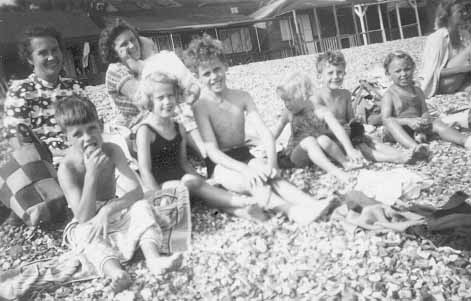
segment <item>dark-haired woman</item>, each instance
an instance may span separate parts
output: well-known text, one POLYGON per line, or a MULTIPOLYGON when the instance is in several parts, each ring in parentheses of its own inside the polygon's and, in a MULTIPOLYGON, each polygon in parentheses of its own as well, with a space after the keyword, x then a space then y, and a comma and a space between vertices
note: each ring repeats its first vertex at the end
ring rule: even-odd
MULTIPOLYGON (((172 61, 162 62, 162 71, 167 72, 168 65, 176 65, 173 71, 180 74, 173 74, 178 78, 185 95, 191 95, 189 105, 199 98, 200 89, 196 79, 187 81, 183 80, 184 76, 193 78, 190 72, 173 52, 167 52, 160 58, 155 57, 157 50, 152 40, 140 36, 134 27, 119 18, 101 32, 99 43, 101 56, 104 63, 109 63, 105 79, 105 84, 108 94, 111 98, 118 112, 118 117, 114 121, 116 125, 127 127, 125 135, 139 123, 148 112, 141 112, 137 105, 138 101, 137 89, 144 67, 145 62, 152 64, 155 69, 159 69, 158 63, 160 59, 172 61), (155 60, 145 60, 152 56, 155 60)), ((176 117, 176 121, 182 124, 184 128, 189 134, 189 145, 205 158, 204 144, 199 132, 191 108, 176 117)))
POLYGON ((4 109, 5 113, 4 125, 7 129, 7 138, 15 137, 16 125, 22 123, 29 125, 38 137, 46 143, 51 151, 57 164, 66 149, 65 137, 54 118, 54 103, 66 96, 83 93, 83 86, 76 80, 59 76, 63 66, 62 38, 59 32, 51 27, 42 27, 38 26, 25 30, 19 44, 19 56, 33 68, 32 74, 25 79, 13 81, 7 92, 4 109))
MULTIPOLYGON (((23 123, 29 125, 36 135, 47 144, 53 155, 54 163, 57 164, 63 156, 67 147, 65 143, 65 136, 54 118, 54 103, 66 96, 83 93, 83 86, 76 80, 59 76, 63 66, 62 39, 60 33, 52 27, 44 27, 38 26, 25 30, 19 44, 19 56, 33 68, 32 74, 25 79, 13 81, 7 92, 4 107, 4 124, 6 131, 6 137, 15 148, 16 124, 23 123)), ((12 212, 7 222, 11 224, 18 224, 22 221, 12 212)))
POLYGON ((471 84, 471 2, 468 0, 442 0, 437 9, 435 23, 437 30, 428 37, 425 46, 423 56, 423 66, 421 74, 422 80, 422 88, 427 98, 437 94, 445 94, 454 93, 463 89, 471 84))

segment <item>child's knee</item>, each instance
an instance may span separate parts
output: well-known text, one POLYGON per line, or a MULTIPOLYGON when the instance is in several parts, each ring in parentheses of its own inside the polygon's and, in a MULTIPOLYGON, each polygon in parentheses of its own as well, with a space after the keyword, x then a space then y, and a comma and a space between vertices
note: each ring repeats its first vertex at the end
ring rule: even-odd
POLYGON ((190 190, 200 187, 203 183, 204 180, 201 178, 197 176, 189 174, 185 174, 181 179, 182 183, 190 190))
POLYGON ((334 142, 332 139, 325 135, 322 135, 317 138, 317 143, 323 148, 327 148, 331 146, 334 142))

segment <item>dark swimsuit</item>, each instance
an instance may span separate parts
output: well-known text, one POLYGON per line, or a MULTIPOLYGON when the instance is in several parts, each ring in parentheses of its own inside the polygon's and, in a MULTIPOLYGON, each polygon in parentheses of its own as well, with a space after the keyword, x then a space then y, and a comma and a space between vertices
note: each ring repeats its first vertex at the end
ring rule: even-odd
MULTIPOLYGON (((255 157, 251 154, 248 146, 240 146, 242 147, 233 148, 223 152, 227 155, 235 160, 247 163, 252 159, 255 157)), ((216 165, 208 156, 205 160, 207 171, 208 178, 212 176, 216 165)))
POLYGON ((180 165, 179 156, 180 147, 182 140, 177 124, 175 122, 175 126, 177 134, 172 140, 168 140, 163 137, 155 130, 151 126, 144 124, 141 126, 145 126, 155 134, 155 140, 150 145, 151 163, 153 176, 159 184, 172 180, 179 180, 184 176, 185 172, 180 165))

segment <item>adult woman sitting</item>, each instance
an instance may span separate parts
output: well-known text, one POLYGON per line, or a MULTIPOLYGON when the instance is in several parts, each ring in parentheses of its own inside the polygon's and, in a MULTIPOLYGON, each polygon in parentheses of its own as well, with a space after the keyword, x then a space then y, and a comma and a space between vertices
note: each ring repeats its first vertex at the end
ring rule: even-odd
POLYGON ((54 117, 54 103, 66 96, 83 93, 83 85, 77 80, 60 76, 63 65, 63 46, 61 34, 52 27, 38 26, 26 29, 19 43, 19 57, 32 66, 33 70, 32 74, 25 79, 13 81, 7 92, 4 107, 5 114, 4 123, 7 133, 7 138, 15 138, 17 123, 23 123, 31 127, 34 133, 47 144, 53 155, 55 163, 59 161, 67 147, 65 143, 65 136, 62 132, 54 117))
MULTIPOLYGON (((123 126, 131 130, 141 121, 146 112, 141 112, 137 105, 138 101, 137 89, 145 64, 152 64, 155 68, 165 72, 174 72, 190 104, 198 99, 200 91, 197 81, 174 53, 168 51, 161 53, 161 57, 154 56, 157 50, 152 40, 140 36, 134 27, 119 18, 101 32, 99 42, 100 54, 104 63, 109 63, 105 78, 106 89, 118 112, 114 125, 123 126)), ((185 129, 190 135, 190 145, 204 156, 203 143, 190 108, 182 110, 180 115, 176 118, 178 122, 182 123, 185 129)))
POLYGON ((468 0, 442 0, 437 9, 435 23, 436 31, 428 36, 425 46, 423 56, 423 66, 421 74, 422 80, 422 88, 427 98, 439 93, 444 94, 454 93, 463 89, 471 83, 471 2, 468 0))
MULTIPOLYGON (((19 44, 19 56, 33 68, 32 74, 25 79, 13 81, 8 90, 4 105, 4 125, 6 132, 6 137, 12 146, 16 147, 16 126, 20 123, 28 125, 39 138, 47 144, 53 156, 54 162, 57 164, 63 156, 67 147, 64 134, 54 118, 54 103, 67 96, 83 93, 83 86, 76 80, 59 76, 63 66, 63 45, 60 33, 52 27, 37 26, 25 30, 19 44)), ((11 224, 17 224, 22 221, 12 212, 7 222, 11 224)))

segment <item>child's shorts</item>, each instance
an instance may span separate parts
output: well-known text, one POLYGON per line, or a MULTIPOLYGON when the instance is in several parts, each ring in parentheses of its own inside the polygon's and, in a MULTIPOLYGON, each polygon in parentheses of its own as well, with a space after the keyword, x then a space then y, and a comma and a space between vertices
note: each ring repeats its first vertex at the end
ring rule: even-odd
POLYGON ((147 241, 155 243, 159 249, 162 244, 162 232, 156 221, 152 208, 147 200, 140 200, 133 204, 129 209, 118 212, 109 218, 108 225, 108 235, 106 239, 101 236, 93 237, 93 226, 90 222, 80 223, 75 220, 69 223, 64 230, 64 242, 72 249, 77 252, 82 252, 90 263, 96 268, 97 272, 103 275, 103 267, 106 261, 110 259, 115 259, 124 262, 129 261, 132 257, 135 251, 143 242, 147 241))
MULTIPOLYGON (((250 153, 250 151, 249 147, 244 145, 244 146, 239 147, 230 149, 231 150, 224 151, 224 153, 233 159, 239 161, 246 163, 247 163, 255 157, 250 153)), ((208 156, 205 160, 207 171, 207 178, 211 178, 214 172, 216 165, 208 156)))

